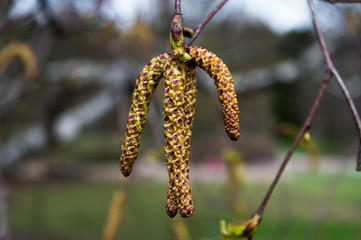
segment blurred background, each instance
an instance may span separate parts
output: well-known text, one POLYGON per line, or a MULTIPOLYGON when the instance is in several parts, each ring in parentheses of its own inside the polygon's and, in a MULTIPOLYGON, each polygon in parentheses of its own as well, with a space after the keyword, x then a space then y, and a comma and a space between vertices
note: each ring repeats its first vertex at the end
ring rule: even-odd
MULTIPOLYGON (((137 161, 129 178, 122 177, 119 170, 119 159, 134 83, 144 65, 154 56, 169 51, 169 28, 174 2, 169 0, 141 0, 133 1, 111 0, 0 0, 0 89, 0 232, 0 239, 59 239, 222 239, 219 228, 221 218, 233 224, 244 222, 256 210, 276 171, 307 115, 323 78, 325 65, 312 28, 310 13, 305 0, 259 0, 229 1, 204 29, 194 45, 205 47, 219 56, 231 70, 235 83, 240 110, 241 138, 236 142, 230 141, 224 131, 217 92, 212 80, 199 68, 197 72, 198 94, 191 152, 190 178, 196 212, 190 219, 169 219, 165 212, 165 202, 168 179, 163 150, 162 84, 158 87, 153 98, 137 161)), ((361 177, 354 169, 358 146, 356 129, 349 109, 336 83, 332 81, 313 121, 310 142, 300 144, 275 191, 265 212, 263 220, 255 239, 361 239, 361 193, 358 189, 361 177)), ((316 11, 334 62, 349 89, 357 107, 361 112, 361 8, 359 4, 330 4, 315 0, 316 11)), ((210 0, 193 1, 183 0, 182 5, 184 25, 195 28, 220 1, 210 0)))

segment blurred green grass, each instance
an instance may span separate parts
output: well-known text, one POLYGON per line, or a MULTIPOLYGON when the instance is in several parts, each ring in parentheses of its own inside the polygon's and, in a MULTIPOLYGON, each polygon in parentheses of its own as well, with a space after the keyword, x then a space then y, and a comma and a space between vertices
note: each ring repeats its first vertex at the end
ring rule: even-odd
MULTIPOLYGON (((171 224, 174 220, 167 217, 164 207, 167 186, 166 182, 162 183, 149 181, 136 181, 125 183, 107 183, 72 181, 50 181, 50 182, 31 184, 15 184, 10 185, 11 197, 9 204, 9 222, 12 234, 17 239, 100 239, 112 195, 118 189, 126 188, 128 193, 121 222, 118 231, 118 239, 175 239, 171 229, 171 224)), ((361 239, 361 192, 357 190, 361 180, 361 176, 355 175, 342 177, 338 182, 333 175, 307 173, 297 175, 286 181, 282 181, 274 193, 265 212, 263 221, 254 239, 331 239, 361 239), (325 220, 319 226, 314 217, 330 203, 330 207, 325 220)), ((185 221, 192 239, 221 239, 219 231, 219 220, 224 219, 228 222, 236 223, 246 220, 255 210, 270 183, 258 183, 246 184, 240 191, 247 209, 241 214, 236 214, 229 205, 229 194, 225 185, 218 183, 192 183, 193 194, 196 210, 195 215, 185 221)))

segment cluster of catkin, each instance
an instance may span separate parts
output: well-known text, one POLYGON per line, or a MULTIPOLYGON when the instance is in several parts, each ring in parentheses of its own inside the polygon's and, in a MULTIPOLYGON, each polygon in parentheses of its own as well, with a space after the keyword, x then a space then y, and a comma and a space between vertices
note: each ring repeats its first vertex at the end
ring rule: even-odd
POLYGON ((164 128, 166 163, 169 175, 169 183, 166 202, 166 212, 172 218, 179 212, 182 217, 189 217, 195 212, 189 182, 189 156, 193 123, 196 104, 196 73, 195 69, 197 66, 203 69, 212 77, 217 88, 221 105, 225 130, 231 140, 237 140, 240 135, 238 116, 239 110, 232 77, 227 67, 220 58, 206 49, 198 47, 182 47, 172 55, 165 53, 154 58, 145 66, 137 79, 130 109, 120 161, 120 168, 124 176, 128 176, 137 157, 140 143, 140 137, 146 121, 152 95, 162 77, 165 83, 164 92, 164 128), (185 53, 189 58, 184 58, 185 53))

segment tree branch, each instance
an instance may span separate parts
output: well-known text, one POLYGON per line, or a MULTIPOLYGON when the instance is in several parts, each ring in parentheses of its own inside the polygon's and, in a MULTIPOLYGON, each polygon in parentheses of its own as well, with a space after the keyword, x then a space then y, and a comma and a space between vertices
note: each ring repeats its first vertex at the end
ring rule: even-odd
POLYGON ((317 21, 315 12, 312 0, 308 0, 308 2, 310 9, 312 17, 314 28, 321 48, 327 65, 328 70, 330 70, 335 77, 340 87, 353 116, 358 132, 359 136, 359 147, 356 170, 361 172, 361 121, 357 110, 348 90, 344 83, 344 82, 339 73, 335 67, 333 63, 329 53, 325 42, 324 37, 320 29, 319 25, 317 21))
POLYGON ((186 43, 186 46, 190 46, 196 39, 200 33, 201 31, 205 26, 213 17, 224 5, 228 0, 224 0, 216 6, 203 21, 203 22, 200 23, 195 30, 194 34, 190 40, 186 43))
POLYGON ((294 152, 296 148, 299 143, 303 138, 305 132, 309 130, 311 126, 313 118, 317 110, 324 95, 326 89, 328 85, 333 74, 330 70, 327 70, 322 84, 318 93, 311 109, 302 127, 292 145, 286 156, 283 161, 278 171, 276 176, 273 181, 266 194, 256 213, 257 214, 261 216, 262 216, 264 210, 272 193, 278 182, 283 172, 294 152))
POLYGON ((174 11, 174 15, 181 14, 181 0, 175 0, 174 11))
POLYGON ((297 146, 302 139, 306 131, 310 129, 312 122, 314 116, 323 97, 327 87, 332 77, 334 76, 339 84, 349 106, 353 115, 354 120, 356 123, 359 134, 360 145, 359 150, 357 162, 357 170, 361 172, 361 123, 360 118, 357 111, 352 99, 342 79, 334 65, 332 61, 323 36, 316 18, 312 0, 308 0, 309 5, 312 17, 314 27, 317 37, 320 46, 326 62, 327 68, 322 85, 318 93, 311 109, 302 127, 282 163, 274 179, 267 192, 256 213, 261 216, 262 215, 270 197, 274 190, 283 172, 294 152, 297 146))
MULTIPOLYGON (((316 33, 317 39, 323 54, 327 67, 322 84, 318 92, 308 115, 301 129, 298 133, 297 136, 293 142, 291 147, 283 160, 277 173, 263 199, 257 210, 252 216, 259 216, 259 220, 256 225, 258 226, 263 215, 265 209, 271 196, 283 173, 293 154, 301 140, 304 138, 305 133, 307 133, 311 127, 313 119, 320 105, 322 99, 330 82, 334 75, 341 89, 351 111, 359 134, 359 148, 356 171, 361 171, 361 121, 355 105, 343 80, 337 70, 331 58, 323 35, 318 24, 315 13, 312 0, 308 0, 308 2, 311 13, 314 29, 316 33)), ((223 0, 206 18, 202 23, 200 23, 194 31, 194 34, 185 46, 190 46, 196 39, 203 28, 218 11, 223 7, 227 0, 223 0)), ((358 1, 354 0, 321 0, 323 1, 333 3, 350 3, 361 2, 361 0, 358 1)), ((249 240, 253 239, 251 235, 248 239, 249 240)))
POLYGON ((64 35, 64 30, 59 22, 54 16, 50 9, 48 8, 48 4, 47 0, 38 0, 38 4, 41 11, 43 11, 45 17, 47 22, 48 27, 51 29, 56 36, 60 37, 64 35))

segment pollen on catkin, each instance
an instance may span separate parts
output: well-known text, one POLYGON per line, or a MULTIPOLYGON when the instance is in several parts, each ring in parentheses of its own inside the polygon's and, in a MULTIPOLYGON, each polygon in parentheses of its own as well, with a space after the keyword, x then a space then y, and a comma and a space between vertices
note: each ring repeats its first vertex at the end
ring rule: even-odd
POLYGON ((207 72, 214 81, 218 91, 220 104, 221 102, 224 126, 227 134, 231 140, 238 140, 240 135, 239 120, 238 114, 239 114, 238 104, 232 76, 227 66, 223 62, 223 61, 214 54, 206 49, 199 47, 189 47, 189 54, 198 66, 207 72))
MULTIPOLYGON (((186 175, 187 181, 189 184, 189 172, 190 152, 192 133, 193 124, 195 111, 196 107, 196 97, 197 93, 196 86, 197 85, 196 80, 196 72, 195 67, 196 67, 194 63, 189 62, 186 66, 186 73, 185 96, 185 107, 184 105, 185 113, 185 130, 186 134, 184 143, 185 153, 186 175)), ((180 204, 184 206, 189 205, 189 202, 193 199, 188 199, 182 198, 184 199, 180 199, 180 204)), ((185 209, 181 210, 181 215, 186 214, 185 209)))
MULTIPOLYGON (((175 191, 174 181, 169 180, 168 189, 167 189, 166 208, 166 212, 168 216, 172 218, 176 216, 178 212, 178 199, 175 191)), ((168 172, 170 169, 170 167, 168 167, 168 172)))
MULTIPOLYGON (((196 66, 192 63, 187 63, 185 67, 186 78, 184 99, 185 98, 184 108, 185 116, 185 121, 184 128, 186 133, 184 143, 185 156, 184 157, 185 161, 186 173, 186 178, 189 182, 189 160, 190 156, 189 156, 191 140, 192 130, 193 123, 195 110, 196 100, 196 73, 195 68, 196 66)), ((173 191, 174 187, 174 182, 169 181, 166 204, 166 212, 170 217, 174 217, 178 212, 178 205, 187 205, 187 202, 184 201, 189 199, 188 198, 184 199, 177 199, 176 193, 173 191)), ((187 213, 183 214, 187 211, 182 210, 183 215, 187 215, 187 213)), ((167 168, 172 171, 173 171, 170 166, 167 168)))
POLYGON ((131 105, 129 113, 125 135, 125 138, 122 145, 122 153, 120 159, 120 169, 124 176, 128 176, 132 172, 132 167, 138 155, 138 149, 141 141, 140 136, 143 130, 147 117, 150 101, 153 93, 163 75, 164 64, 169 60, 170 55, 166 53, 153 58, 150 62, 148 62, 136 80, 135 89, 133 93, 131 105))
MULTIPOLYGON (((168 192, 167 196, 175 197, 178 204, 178 210, 183 217, 190 217, 194 212, 191 190, 188 179, 188 167, 186 163, 186 153, 185 142, 187 129, 185 126, 186 117, 185 110, 186 103, 185 92, 187 78, 186 73, 187 64, 172 58, 164 65, 164 78, 165 82, 164 97, 164 126, 165 144, 166 162, 168 169, 170 183, 169 183, 172 188, 168 188, 168 192)), ((170 204, 168 208, 166 205, 168 215, 172 216, 168 210, 170 208, 170 204)), ((171 202, 168 198, 166 203, 171 202)))

